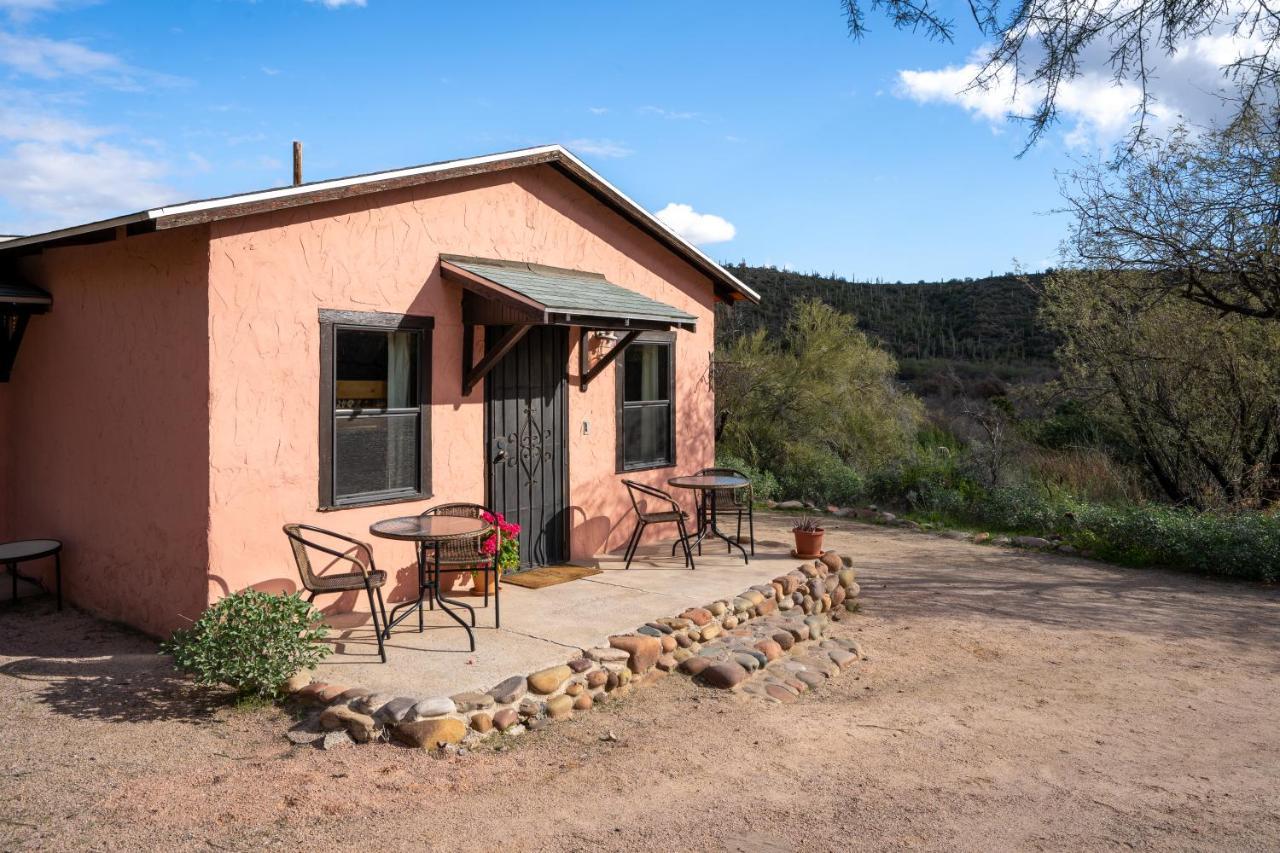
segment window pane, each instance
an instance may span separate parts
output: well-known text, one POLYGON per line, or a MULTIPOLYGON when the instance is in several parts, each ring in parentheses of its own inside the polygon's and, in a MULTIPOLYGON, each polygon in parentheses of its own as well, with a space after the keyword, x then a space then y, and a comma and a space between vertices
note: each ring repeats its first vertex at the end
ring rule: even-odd
POLYGON ((625 374, 624 402, 669 400, 668 373, 669 346, 664 344, 632 344, 623 353, 625 374))
POLYGON ((631 466, 666 462, 670 462, 670 404, 625 407, 623 413, 623 449, 624 465, 631 466))
POLYGON ((335 420, 334 499, 369 493, 392 491, 417 491, 419 487, 419 414, 415 413, 367 416, 339 416, 335 420))
POLYGON ((416 332, 338 329, 335 336, 335 407, 339 409, 378 409, 413 407, 417 405, 417 373, 419 336, 416 332))

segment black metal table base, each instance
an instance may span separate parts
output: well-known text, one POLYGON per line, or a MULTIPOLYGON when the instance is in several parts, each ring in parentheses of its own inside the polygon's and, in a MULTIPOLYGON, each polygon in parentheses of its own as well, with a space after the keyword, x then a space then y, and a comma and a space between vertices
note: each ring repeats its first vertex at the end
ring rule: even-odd
POLYGON ((392 608, 391 614, 384 631, 384 637, 389 639, 391 630, 410 616, 416 607, 419 617, 418 633, 425 631, 424 611, 423 607, 424 601, 434 610, 434 604, 439 603, 442 610, 467 631, 470 652, 476 649, 473 629, 476 623, 475 609, 470 605, 445 596, 440 593, 440 560, 439 543, 435 547, 435 557, 431 564, 429 582, 427 576, 426 545, 420 545, 417 549, 417 559, 419 574, 419 594, 416 600, 401 603, 392 608), (458 608, 465 608, 470 614, 470 626, 451 606, 458 608))
MULTIPOLYGON (((697 547, 699 556, 702 556, 702 542, 709 537, 719 538, 727 544, 726 552, 730 554, 735 547, 742 553, 745 562, 749 564, 749 556, 741 544, 733 538, 728 536, 718 528, 718 520, 715 491, 711 491, 709 498, 710 508, 709 514, 705 505, 708 500, 705 496, 699 509, 699 527, 697 535, 690 543, 690 547, 697 547)), ((672 556, 674 556, 679 542, 672 545, 672 556)))
MULTIPOLYGON (((18 570, 18 564, 32 558, 24 558, 20 560, 5 561, 6 568, 11 577, 11 603, 16 603, 18 599, 18 583, 19 579, 38 585, 42 585, 40 580, 20 574, 18 570)), ((39 556, 53 556, 55 563, 56 606, 59 611, 63 609, 62 594, 62 586, 60 556, 60 547, 51 554, 43 554, 39 556)))

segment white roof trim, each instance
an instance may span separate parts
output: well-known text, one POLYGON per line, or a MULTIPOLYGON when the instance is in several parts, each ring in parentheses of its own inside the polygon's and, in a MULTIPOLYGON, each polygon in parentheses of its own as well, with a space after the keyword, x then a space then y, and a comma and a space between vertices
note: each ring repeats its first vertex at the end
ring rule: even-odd
POLYGON ((569 162, 615 194, 637 215, 669 235, 690 253, 716 268, 743 292, 758 301, 759 295, 692 244, 600 175, 574 154, 558 143, 513 151, 348 177, 164 206, 113 218, 38 234, 0 241, 0 245, 6 250, 168 217, 256 202, 305 195, 310 193, 394 179, 506 161, 541 154, 553 154, 569 162))

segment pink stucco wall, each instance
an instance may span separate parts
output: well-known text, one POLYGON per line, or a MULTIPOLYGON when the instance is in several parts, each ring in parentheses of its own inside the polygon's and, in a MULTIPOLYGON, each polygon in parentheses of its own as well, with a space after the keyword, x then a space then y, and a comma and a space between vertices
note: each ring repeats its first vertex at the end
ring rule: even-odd
MULTIPOLYGON (((54 310, 31 321, 12 382, 0 386, 0 537, 58 537, 66 543, 63 584, 71 602, 161 636, 182 625, 218 596, 247 587, 293 591, 298 579, 279 526, 288 521, 309 522, 365 538, 371 521, 420 511, 433 502, 484 500, 483 387, 461 396, 461 291, 440 278, 439 254, 450 253, 526 261, 603 273, 612 281, 696 315, 698 332, 677 332, 677 466, 631 475, 654 484, 712 463, 713 410, 707 383, 713 336, 712 288, 708 279, 550 167, 540 166, 146 235, 124 236, 102 244, 51 249, 22 260, 21 273, 54 295, 54 310), (319 308, 433 316, 433 498, 418 503, 318 512, 319 308)), ((622 546, 634 522, 615 464, 615 371, 607 369, 584 394, 578 388, 577 334, 572 329, 568 373, 572 557, 581 560, 622 546)), ((410 547, 377 539, 378 565, 394 573, 393 601, 409 593, 415 581, 410 547)), ((354 595, 321 603, 336 608, 362 606, 354 595)))
MULTIPOLYGON (((371 522, 392 515, 417 513, 433 502, 484 500, 483 387, 461 397, 461 290, 440 278, 439 254, 452 253, 533 262, 602 273, 614 282, 696 315, 698 331, 677 333, 677 468, 640 472, 634 478, 653 483, 712 463, 713 412, 706 382, 713 341, 712 286, 701 274, 549 167, 535 167, 385 193, 378 197, 338 201, 214 223, 211 233, 209 277, 209 596, 251 585, 272 589, 295 589, 297 579, 279 526, 287 521, 308 522, 364 537, 371 522), (434 498, 428 502, 317 512, 319 371, 319 308, 416 314, 434 316, 432 457, 434 498)), ((615 469, 615 386, 611 369, 582 393, 577 388, 576 334, 571 334, 569 408, 572 553, 578 559, 621 546, 630 532, 629 505, 615 469)), ((378 539, 375 544, 380 567, 397 573, 396 599, 412 588, 411 547, 378 539)), ((339 606, 360 606, 353 594, 339 606)))
POLYGON ((11 382, 0 386, 0 464, 8 467, 0 509, 0 524, 6 537, 55 537, 64 541, 64 589, 70 600, 91 611, 161 635, 197 615, 206 603, 205 586, 208 459, 207 229, 191 228, 176 232, 138 236, 96 245, 51 249, 22 261, 22 274, 54 295, 53 310, 30 321, 11 382))

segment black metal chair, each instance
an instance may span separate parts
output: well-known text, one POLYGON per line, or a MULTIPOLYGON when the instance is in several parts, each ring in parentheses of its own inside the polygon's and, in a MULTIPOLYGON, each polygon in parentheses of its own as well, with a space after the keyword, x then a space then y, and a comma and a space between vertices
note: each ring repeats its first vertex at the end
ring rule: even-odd
POLYGON ((290 523, 282 527, 290 543, 303 587, 309 594, 306 600, 313 601, 317 595, 364 590, 368 597, 370 612, 382 662, 387 661, 383 639, 383 627, 388 623, 382 589, 387 580, 387 574, 376 569, 371 546, 353 538, 325 529, 303 524, 290 523), (324 553, 338 560, 352 563, 358 570, 349 572, 318 574, 313 568, 308 549, 324 553), (325 538, 344 543, 349 546, 339 551, 337 546, 323 543, 325 538), (364 556, 363 561, 356 556, 362 552, 364 556))
MULTIPOLYGON (((745 474, 731 468, 721 467, 709 467, 696 472, 700 476, 733 476, 748 480, 748 485, 740 489, 717 489, 715 496, 717 515, 736 515, 737 527, 736 539, 740 544, 743 518, 746 517, 751 541, 750 554, 755 556, 754 545, 753 488, 745 474)), ((707 499, 711 490, 707 490, 699 502, 699 530, 708 521, 706 517, 711 510, 707 499)))
MULTIPOLYGON (((493 535, 498 536, 498 548, 492 556, 480 551, 483 540, 487 535, 440 542, 440 567, 455 570, 481 571, 494 576, 492 584, 485 583, 484 606, 489 606, 489 589, 493 590, 495 618, 495 628, 500 628, 500 568, 497 559, 501 549, 501 532, 494 522, 493 535)), ((496 513, 479 504, 457 502, 439 505, 422 512, 419 517, 436 516, 448 516, 480 519, 486 514, 496 519, 496 513)), ((476 625, 474 608, 464 602, 455 602, 470 611, 472 627, 476 625)), ((440 590, 433 589, 434 596, 440 596, 440 590)))
POLYGON ((629 569, 644 530, 649 524, 662 523, 676 523, 679 533, 678 544, 683 547, 686 564, 691 570, 696 569, 692 552, 689 546, 689 538, 685 522, 689 516, 671 495, 658 489, 630 480, 622 480, 626 487, 638 520, 636 527, 628 543, 625 559, 625 568, 629 569), (641 503, 646 498, 651 498, 665 505, 665 509, 656 512, 643 509, 641 503))

